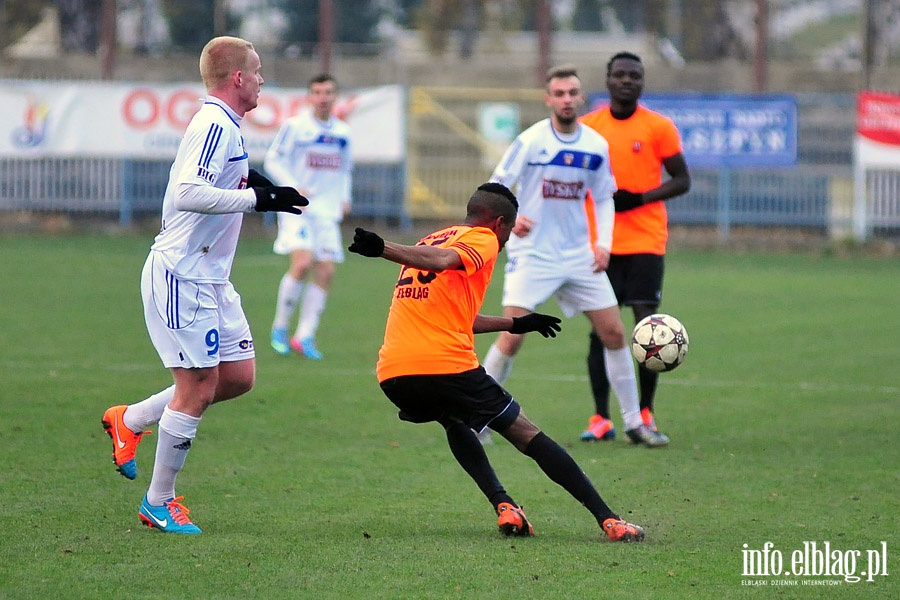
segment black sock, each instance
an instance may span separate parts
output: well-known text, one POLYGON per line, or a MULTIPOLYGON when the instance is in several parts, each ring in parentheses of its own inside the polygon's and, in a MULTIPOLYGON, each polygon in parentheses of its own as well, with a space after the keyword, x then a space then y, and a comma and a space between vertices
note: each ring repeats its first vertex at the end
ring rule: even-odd
MULTIPOLYGON (((639 406, 642 410, 646 408, 653 410, 653 404, 659 376, 658 373, 639 366, 637 374, 639 389, 639 406)), ((635 324, 652 314, 656 313, 659 305, 639 304, 632 306, 634 314, 635 324)))
POLYGON ((601 526, 604 520, 611 518, 618 518, 604 501, 581 469, 566 451, 554 441, 541 431, 527 446, 524 453, 533 459, 549 478, 562 487, 587 508, 601 526))
POLYGON ((595 408, 596 414, 599 414, 608 419, 610 418, 609 409, 609 404, 610 386, 606 371, 603 345, 595 331, 591 331, 590 336, 589 353, 587 357, 587 362, 589 378, 595 404, 595 408))
POLYGON ((643 367, 638 367, 638 377, 640 392, 640 409, 648 408, 653 411, 653 402, 658 381, 659 374, 643 367))
POLYGON ((497 478, 482 445, 478 440, 475 433, 463 423, 455 423, 446 429, 448 443, 453 454, 459 464, 476 483, 492 505, 495 511, 500 503, 507 502, 517 506, 513 500, 507 493, 497 478))

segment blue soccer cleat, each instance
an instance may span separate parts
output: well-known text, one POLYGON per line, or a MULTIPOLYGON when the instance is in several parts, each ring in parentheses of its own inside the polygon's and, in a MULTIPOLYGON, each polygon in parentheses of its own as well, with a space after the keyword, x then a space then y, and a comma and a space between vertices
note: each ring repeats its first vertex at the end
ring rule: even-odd
POLYGON ((317 349, 314 338, 310 336, 302 339, 294 338, 291 339, 290 344, 291 348, 298 353, 312 360, 321 360, 324 358, 320 351, 317 349))
POLYGON ((286 355, 290 353, 291 348, 288 339, 287 329, 273 329, 271 332, 271 346, 275 352, 281 355, 286 355))
POLYGON ((156 528, 166 533, 189 534, 201 534, 201 529, 192 523, 188 516, 190 512, 188 508, 181 504, 182 496, 177 497, 167 501, 161 506, 154 506, 150 505, 145 494, 140 507, 139 518, 150 528, 156 528))

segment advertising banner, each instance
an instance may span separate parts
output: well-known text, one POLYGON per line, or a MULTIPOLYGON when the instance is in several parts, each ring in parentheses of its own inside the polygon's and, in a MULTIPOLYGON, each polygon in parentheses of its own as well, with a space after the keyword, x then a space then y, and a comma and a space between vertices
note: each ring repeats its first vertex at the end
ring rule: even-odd
POLYGON ((855 141, 855 160, 863 166, 882 166, 900 169, 900 95, 884 92, 864 91, 859 93, 857 107, 857 133, 855 141))
POLYGON ((886 92, 862 91, 857 96, 857 124, 854 142, 854 200, 852 221, 854 236, 860 240, 868 239, 876 227, 895 228, 900 227, 900 131, 900 95, 886 92))
MULTIPOLYGON (((108 157, 173 159, 186 125, 199 107, 205 94, 203 86, 194 84, 129 84, 90 82, 54 82, 4 81, 0 87, 0 110, 6 117, 0 124, 0 158, 66 157, 108 157)), ((404 91, 401 86, 384 86, 350 91, 341 95, 335 109, 336 114, 350 124, 353 134, 354 161, 360 163, 398 163, 405 159, 404 91)), ((283 121, 303 108, 307 104, 305 88, 278 88, 263 86, 258 107, 245 115, 241 126, 246 148, 252 160, 260 162, 283 121)))
MULTIPOLYGON (((731 168, 793 166, 797 161, 797 106, 793 97, 785 95, 687 94, 644 94, 639 101, 646 106, 672 119, 680 132, 687 162, 692 167, 726 167, 731 168)), ((592 109, 608 102, 606 93, 591 95, 592 109)))

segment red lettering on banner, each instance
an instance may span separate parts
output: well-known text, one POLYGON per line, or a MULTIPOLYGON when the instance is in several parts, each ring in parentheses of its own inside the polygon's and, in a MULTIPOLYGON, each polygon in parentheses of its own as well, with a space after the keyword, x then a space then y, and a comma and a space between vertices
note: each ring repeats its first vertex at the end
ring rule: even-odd
POLYGON ((351 95, 350 97, 338 99, 333 108, 332 114, 338 118, 346 121, 350 114, 356 109, 357 99, 355 95, 351 95))
POLYGON ((189 90, 178 90, 163 99, 155 90, 147 88, 138 88, 128 94, 123 101, 122 111, 124 120, 129 126, 140 129, 148 129, 160 125, 160 117, 164 114, 166 124, 180 130, 185 129, 191 118, 199 109, 200 105, 197 92, 189 90))
POLYGON ((857 122, 857 130, 860 135, 874 141, 891 145, 900 145, 900 95, 881 92, 861 92, 858 99, 857 122))
POLYGON ((193 116, 199 109, 201 105, 196 93, 192 91, 180 90, 173 93, 166 103, 166 113, 169 124, 179 129, 185 129, 193 116))
POLYGON ((287 117, 291 117, 299 113, 302 109, 310 104, 309 99, 305 96, 300 97, 293 97, 288 104, 288 108, 287 117))
MULTIPOLYGON (((202 105, 203 92, 197 89, 183 88, 171 91, 146 87, 139 87, 128 92, 122 102, 122 116, 126 125, 135 129, 145 130, 160 127, 167 127, 180 131, 184 131, 192 118, 202 105)), ((309 99, 306 95, 263 94, 259 98, 257 107, 245 115, 244 126, 257 131, 274 132, 278 130, 284 120, 297 114, 309 105, 309 99)), ((340 118, 346 118, 356 107, 356 96, 339 102, 333 113, 340 118)), ((340 168, 323 164, 322 168, 340 168)))
POLYGON ((256 108, 245 115, 248 122, 258 129, 267 130, 277 130, 281 124, 282 118, 282 112, 279 104, 277 98, 265 95, 261 95, 258 100, 258 104, 256 108))
POLYGON ((125 121, 128 125, 137 128, 148 128, 154 126, 159 114, 159 106, 158 99, 153 91, 145 88, 139 88, 130 93, 124 100, 122 110, 125 121))
MULTIPOLYGON (((148 88, 137 88, 126 95, 122 103, 122 116, 127 125, 136 129, 150 129, 155 127, 166 126, 181 131, 185 129, 194 115, 202 105, 203 93, 198 91, 189 89, 180 89, 167 93, 148 88)), ((287 98, 265 94, 260 96, 258 106, 252 111, 246 112, 245 121, 246 126, 260 131, 277 131, 286 117, 294 114, 307 102, 305 96, 291 96, 287 98)))

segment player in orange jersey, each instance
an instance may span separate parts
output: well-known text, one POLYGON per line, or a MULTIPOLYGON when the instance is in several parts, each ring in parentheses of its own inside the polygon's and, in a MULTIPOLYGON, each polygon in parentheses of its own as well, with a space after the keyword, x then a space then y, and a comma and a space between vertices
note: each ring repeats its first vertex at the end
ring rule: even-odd
MULTIPOLYGON (((636 322, 657 311, 660 305, 668 229, 667 213, 664 201, 688 192, 691 182, 678 131, 671 120, 639 104, 644 85, 644 68, 638 55, 620 51, 607 64, 607 88, 609 92, 609 104, 582 117, 582 123, 596 130, 608 141, 611 167, 618 189, 613 195, 616 212, 610 261, 606 271, 620 305, 631 306, 636 322), (662 169, 670 176, 663 182, 662 169)), ((614 438, 615 433, 610 420, 609 403, 610 385, 606 375, 602 342, 592 330, 588 363, 589 372, 596 410, 581 438, 586 441, 614 438)), ((641 414, 644 424, 656 431, 653 412, 658 373, 640 367, 639 380, 641 414)))
POLYGON ((450 449, 458 463, 476 483, 496 511, 500 530, 507 535, 531 536, 535 533, 524 513, 500 483, 476 434, 489 426, 503 436, 588 509, 611 541, 641 541, 645 534, 640 527, 624 521, 611 510, 570 455, 525 416, 516 400, 483 370, 475 353, 474 334, 503 331, 522 333, 534 331, 553 338, 560 329, 558 317, 533 312, 517 318, 479 314, 499 254, 509 238, 516 221, 518 203, 512 192, 500 183, 481 184, 470 198, 464 223, 430 233, 413 246, 386 241, 374 233, 358 227, 349 251, 370 257, 380 257, 402 265, 394 291, 376 371, 383 393, 398 407, 400 419, 414 423, 438 422, 445 430, 450 449))

